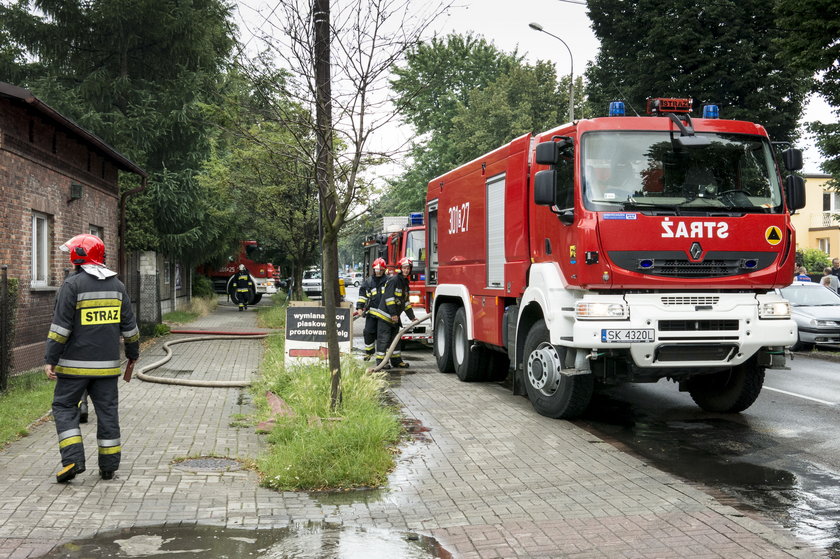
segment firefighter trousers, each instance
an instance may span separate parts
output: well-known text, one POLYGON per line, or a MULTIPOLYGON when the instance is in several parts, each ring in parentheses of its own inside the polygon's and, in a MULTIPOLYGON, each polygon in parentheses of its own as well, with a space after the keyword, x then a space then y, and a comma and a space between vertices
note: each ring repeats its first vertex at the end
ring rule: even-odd
POLYGON ((85 468, 85 454, 80 426, 80 417, 79 402, 82 395, 86 390, 90 397, 96 413, 97 426, 98 464, 101 471, 116 471, 120 465, 121 450, 118 403, 118 376, 100 378, 90 377, 72 377, 60 376, 56 382, 52 411, 58 436, 62 465, 65 466, 74 463, 79 467, 85 468))
MULTIPOLYGON (((399 330, 399 324, 394 324, 381 319, 377 318, 376 354, 375 357, 377 363, 381 362, 399 330)), ((402 362, 401 351, 402 341, 396 347, 390 358, 390 362, 392 366, 397 366, 402 362)))
POLYGON ((365 347, 365 354, 368 356, 373 356, 375 351, 377 336, 379 319, 372 315, 366 314, 363 336, 365 347))

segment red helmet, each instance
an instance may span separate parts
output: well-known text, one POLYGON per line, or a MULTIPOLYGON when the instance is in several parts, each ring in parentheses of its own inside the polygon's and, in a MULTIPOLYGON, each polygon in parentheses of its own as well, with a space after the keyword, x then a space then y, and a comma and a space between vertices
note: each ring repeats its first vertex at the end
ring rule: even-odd
POLYGON ((372 264, 372 268, 374 269, 378 267, 384 270, 387 268, 387 264, 385 260, 382 258, 378 258, 374 260, 372 264))
POLYGON ((400 269, 404 266, 409 266, 409 268, 413 268, 413 263, 410 257, 404 257, 398 261, 398 266, 400 269))
POLYGON ((70 256, 70 262, 75 265, 91 264, 104 266, 105 262, 105 247, 103 242, 99 237, 89 234, 82 234, 74 237, 64 243, 59 249, 65 252, 68 252, 70 256))

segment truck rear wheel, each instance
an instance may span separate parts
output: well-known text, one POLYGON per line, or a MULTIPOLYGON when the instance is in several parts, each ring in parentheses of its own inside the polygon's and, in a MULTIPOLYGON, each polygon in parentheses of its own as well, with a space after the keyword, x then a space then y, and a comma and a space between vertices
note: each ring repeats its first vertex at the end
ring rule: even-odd
POLYGON ((555 418, 574 418, 583 413, 590 403, 594 388, 594 382, 592 374, 572 375, 565 375, 561 373, 564 357, 550 341, 549 331, 543 319, 533 325, 526 338, 524 345, 523 364, 524 382, 529 399, 537 412, 545 416, 555 418))
POLYGON ((438 368, 443 373, 452 373, 455 371, 452 354, 452 333, 454 316, 457 310, 456 305, 449 303, 442 303, 437 309, 435 313, 434 336, 433 349, 438 368))
POLYGON ((735 413, 740 412, 750 407, 757 398, 762 388, 766 369, 757 365, 754 358, 743 364, 735 367, 728 371, 695 377, 688 381, 688 391, 695 403, 705 411, 721 413, 735 413))
POLYGON ((482 380, 482 371, 480 366, 484 360, 482 358, 487 349, 480 347, 471 350, 467 333, 467 322, 465 309, 461 306, 455 314, 453 322, 452 335, 452 352, 455 371, 460 380, 466 382, 473 382, 482 380))

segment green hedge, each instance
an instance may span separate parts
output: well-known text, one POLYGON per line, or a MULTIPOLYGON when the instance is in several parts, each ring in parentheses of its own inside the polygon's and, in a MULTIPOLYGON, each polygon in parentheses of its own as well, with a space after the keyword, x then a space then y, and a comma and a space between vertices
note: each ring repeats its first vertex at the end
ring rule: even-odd
POLYGON ((0 371, 0 392, 6 392, 8 385, 8 378, 11 373, 12 353, 15 343, 15 336, 16 312, 18 304, 19 286, 18 280, 14 278, 9 278, 7 289, 7 300, 0 302, 4 307, 1 320, 5 323, 0 324, 0 328, 5 332, 5 343, 4 347, 0 347, 0 351, 5 358, 2 362, 5 366, 0 371))

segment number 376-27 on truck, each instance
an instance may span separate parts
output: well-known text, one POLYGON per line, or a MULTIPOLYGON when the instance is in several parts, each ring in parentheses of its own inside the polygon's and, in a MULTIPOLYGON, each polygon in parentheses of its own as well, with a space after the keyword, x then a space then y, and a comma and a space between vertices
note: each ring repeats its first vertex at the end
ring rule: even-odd
MULTIPOLYGON (((589 404, 595 385, 672 379, 706 411, 739 412, 753 404, 762 387, 765 368, 784 368, 785 349, 797 340, 789 304, 772 290, 791 283, 796 243, 788 212, 804 206, 804 181, 793 175, 781 178, 773 146, 763 126, 748 122, 719 119, 717 107, 705 106, 702 118, 691 119, 691 99, 649 99, 649 116, 625 117, 618 103, 611 107, 611 116, 577 121, 535 136, 525 135, 429 182, 427 197, 427 304, 434 317, 434 351, 439 370, 456 373, 462 381, 501 380, 512 371, 514 392, 526 394, 539 414, 563 419, 581 414, 589 404)), ((780 154, 788 172, 802 168, 801 151, 790 148, 780 154)))

